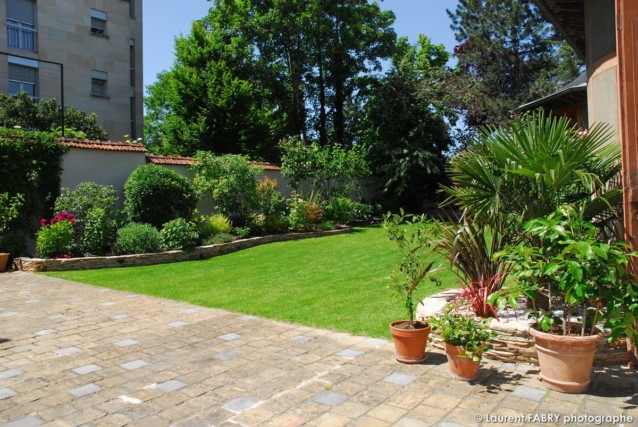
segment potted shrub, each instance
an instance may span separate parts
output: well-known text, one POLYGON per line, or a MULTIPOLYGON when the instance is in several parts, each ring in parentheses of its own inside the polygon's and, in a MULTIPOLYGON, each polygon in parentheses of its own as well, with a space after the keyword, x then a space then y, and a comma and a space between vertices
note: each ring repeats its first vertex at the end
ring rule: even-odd
MULTIPOLYGON (((0 245, 7 238, 6 233, 9 227, 10 222, 19 216, 19 210, 24 202, 24 198, 22 194, 18 194, 13 197, 9 197, 9 193, 0 193, 0 245)), ((0 272, 5 272, 10 255, 10 253, 5 251, 4 247, 0 247, 0 272)))
POLYGON ((606 326, 612 327, 611 341, 623 333, 634 340, 636 333, 633 320, 636 313, 636 298, 638 287, 634 276, 627 272, 629 260, 638 254, 627 251, 627 245, 621 242, 609 243, 596 238, 596 228, 591 222, 582 220, 582 215, 570 206, 562 206, 549 216, 528 221, 525 225, 528 240, 500 254, 513 262, 520 289, 532 303, 531 312, 536 321, 530 329, 530 334, 534 337, 538 355, 542 379, 549 389, 567 393, 578 393, 584 391, 590 383, 590 373, 597 344, 603 336, 597 325, 604 319, 606 326), (539 307, 534 303, 539 295, 544 296, 548 307, 539 307))
POLYGON ((488 326, 488 319, 479 318, 459 312, 456 306, 452 305, 447 308, 440 316, 431 318, 429 322, 434 330, 439 332, 445 344, 445 349, 451 372, 455 379, 470 381, 477 377, 479 368, 483 353, 487 351, 490 338, 496 335, 488 326))
POLYGON ((421 282, 430 274, 437 270, 437 237, 440 233, 440 226, 438 222, 428 220, 423 216, 406 215, 402 210, 400 214, 386 214, 384 218, 383 227, 387 231, 389 239, 396 243, 402 254, 402 259, 392 277, 393 283, 392 287, 406 309, 408 320, 396 320, 389 325, 396 351, 396 359, 403 363, 422 363, 426 358, 425 349, 431 328, 429 324, 425 322, 415 321, 415 313, 416 305, 420 300, 415 298, 414 294, 421 282))

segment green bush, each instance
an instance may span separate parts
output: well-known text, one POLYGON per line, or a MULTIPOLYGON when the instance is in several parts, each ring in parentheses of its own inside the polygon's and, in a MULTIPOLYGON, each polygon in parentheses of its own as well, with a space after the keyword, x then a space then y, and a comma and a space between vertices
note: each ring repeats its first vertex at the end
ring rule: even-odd
POLYGON ((262 213, 255 213, 250 216, 250 221, 248 226, 251 230, 251 234, 260 234, 265 231, 266 219, 266 215, 262 213))
POLYGON ((264 227, 266 232, 273 233, 281 232, 285 227, 285 222, 282 216, 277 214, 270 214, 266 215, 264 227))
POLYGON ((235 227, 234 226, 233 231, 238 238, 245 238, 251 235, 251 231, 250 227, 246 226, 244 227, 235 227))
POLYGON ((324 208, 324 215, 326 219, 339 224, 345 224, 349 222, 353 219, 355 211, 355 203, 347 197, 335 197, 326 202, 324 208))
POLYGON ((282 195, 278 190, 278 183, 276 179, 272 179, 265 177, 256 182, 257 207, 257 211, 267 216, 272 215, 280 215, 285 211, 286 203, 282 195))
POLYGON ((208 152, 198 152, 196 156, 196 162, 193 168, 196 173, 195 182, 201 193, 210 193, 218 211, 228 216, 234 224, 244 225, 248 223, 250 213, 257 207, 256 178, 261 170, 250 164, 246 157, 238 155, 228 155, 218 156, 208 152))
POLYGON ((120 212, 115 208, 117 197, 115 189, 111 186, 106 186, 91 182, 83 182, 74 189, 63 188, 60 196, 55 200, 54 211, 59 212, 63 211, 73 213, 76 221, 74 225, 74 241, 80 253, 102 254, 99 243, 86 241, 87 234, 85 230, 90 213, 97 208, 103 212, 91 214, 94 216, 92 225, 94 229, 89 232, 88 236, 92 239, 100 239, 99 234, 95 227, 96 216, 102 216, 102 222, 107 228, 105 232, 110 234, 111 241, 107 245, 113 243, 116 224, 121 220, 120 212))
POLYGON ((163 248, 167 250, 176 250, 189 249, 195 247, 199 236, 194 225, 182 218, 178 218, 165 223, 160 233, 163 248))
POLYGON ((233 236, 227 233, 220 233, 213 235, 205 240, 204 244, 206 245, 210 245, 223 243, 227 243, 233 241, 233 236))
POLYGON ((36 256, 45 258, 60 257, 70 257, 70 252, 72 252, 73 234, 73 215, 63 212, 56 215, 56 217, 47 222, 46 219, 41 220, 41 226, 36 235, 36 256))
POLYGON ((98 255, 102 255, 108 253, 115 240, 117 231, 117 223, 104 208, 95 208, 88 211, 85 221, 83 238, 84 246, 84 252, 89 254, 98 255))
POLYGON ((161 251, 161 240, 159 231, 150 224, 140 223, 130 223, 118 230, 116 243, 114 249, 115 253, 119 255, 129 254, 156 253, 161 251))
POLYGON ((183 218, 190 219, 194 211, 198 200, 198 196, 191 182, 185 177, 172 170, 153 164, 148 164, 135 169, 124 186, 125 196, 124 209, 128 216, 130 221, 150 224, 159 229, 167 222, 177 218, 183 218))
POLYGON ((318 225, 320 224, 323 216, 323 210, 315 197, 311 197, 308 201, 296 196, 294 194, 288 201, 289 208, 290 210, 288 216, 288 226, 291 231, 309 231, 316 230, 318 225))
POLYGON ((210 237, 220 233, 224 233, 229 234, 232 228, 232 225, 229 219, 226 215, 218 213, 208 216, 204 216, 200 217, 198 224, 198 230, 203 239, 206 239, 210 237))

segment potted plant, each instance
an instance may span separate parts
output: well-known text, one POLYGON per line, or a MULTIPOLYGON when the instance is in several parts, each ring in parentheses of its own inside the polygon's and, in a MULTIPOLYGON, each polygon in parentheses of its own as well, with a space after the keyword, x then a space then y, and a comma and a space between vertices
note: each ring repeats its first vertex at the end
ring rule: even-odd
MULTIPOLYGON (((400 214, 386 214, 384 218, 383 227, 387 231, 389 239, 395 242, 402 254, 402 258, 392 277, 393 281, 392 288, 406 309, 408 320, 396 320, 389 325, 396 351, 396 359, 403 363, 422 363, 426 358, 425 348, 432 327, 426 322, 415 321, 415 313, 416 305, 420 300, 415 298, 415 292, 422 281, 429 275, 438 269, 437 244, 437 237, 440 233, 440 223, 426 219, 425 216, 406 215, 401 209, 400 214)), ((436 282, 435 278, 429 278, 436 282)))
POLYGON ((488 319, 475 317, 472 312, 466 314, 459 312, 456 305, 450 305, 440 316, 432 317, 429 321, 434 331, 438 331, 445 344, 445 349, 451 372, 455 379, 470 381, 477 377, 482 355, 487 351, 490 338, 497 334, 488 327, 488 319))
MULTIPOLYGON (((25 201, 22 193, 10 198, 9 193, 0 193, 0 245, 5 241, 7 237, 6 235, 10 222, 19 216, 19 210, 25 201)), ((10 256, 10 252, 5 252, 3 247, 0 247, 0 272, 6 272, 7 264, 10 256)))
MULTIPOLYGON (((590 373, 596 348, 603 335, 598 326, 602 320, 606 320, 605 326, 613 328, 609 339, 615 339, 625 332, 630 339, 635 339, 636 332, 633 320, 636 313, 636 298, 638 287, 634 276, 626 271, 630 258, 638 255, 628 251, 626 244, 620 242, 610 243, 597 239, 595 226, 591 222, 582 220, 582 214, 570 206, 561 206, 555 212, 544 218, 533 219, 525 223, 526 241, 499 254, 513 262, 520 289, 532 303, 530 310, 535 322, 530 329, 530 334, 534 337, 538 355, 542 379, 550 389, 567 393, 579 393, 585 390, 590 382, 590 373), (547 307, 539 307, 534 303, 539 295, 544 295, 547 307)), ((503 305, 503 298, 498 302, 503 305)))

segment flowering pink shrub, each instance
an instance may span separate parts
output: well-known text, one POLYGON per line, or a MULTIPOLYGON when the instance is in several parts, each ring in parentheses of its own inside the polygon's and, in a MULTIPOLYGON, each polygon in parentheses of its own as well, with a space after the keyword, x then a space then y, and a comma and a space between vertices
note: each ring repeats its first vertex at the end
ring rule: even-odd
POLYGON ((40 222, 41 229, 37 232, 36 247, 36 254, 41 257, 50 258, 71 258, 71 247, 73 240, 73 225, 75 222, 75 218, 73 214, 64 211, 57 214, 49 220, 42 218, 40 222))

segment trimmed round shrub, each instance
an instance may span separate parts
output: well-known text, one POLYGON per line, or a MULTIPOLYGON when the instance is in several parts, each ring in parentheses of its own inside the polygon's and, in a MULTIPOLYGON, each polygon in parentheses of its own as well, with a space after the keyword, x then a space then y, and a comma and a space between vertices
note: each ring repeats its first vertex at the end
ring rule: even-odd
POLYGON ((209 237, 220 233, 224 233, 229 234, 232 228, 232 225, 228 217, 223 214, 219 213, 208 216, 201 216, 198 225, 199 232, 203 239, 205 239, 209 237))
POLYGON ((160 252, 162 244, 161 242, 160 233, 156 228, 149 224, 141 223, 130 223, 118 230, 117 237, 114 250, 116 254, 121 255, 130 254, 153 253, 160 252))
POLYGON ((195 209, 198 198, 195 188, 189 180, 176 172, 154 164, 149 164, 137 168, 130 176, 124 186, 125 197, 124 208, 131 222, 149 223, 159 229, 164 224, 176 218, 186 218, 190 219, 195 209))
POLYGON ((179 250, 192 248, 196 246, 198 237, 199 237, 194 225, 181 218, 177 218, 177 219, 167 222, 163 227, 160 233, 163 248, 167 250, 179 250))

